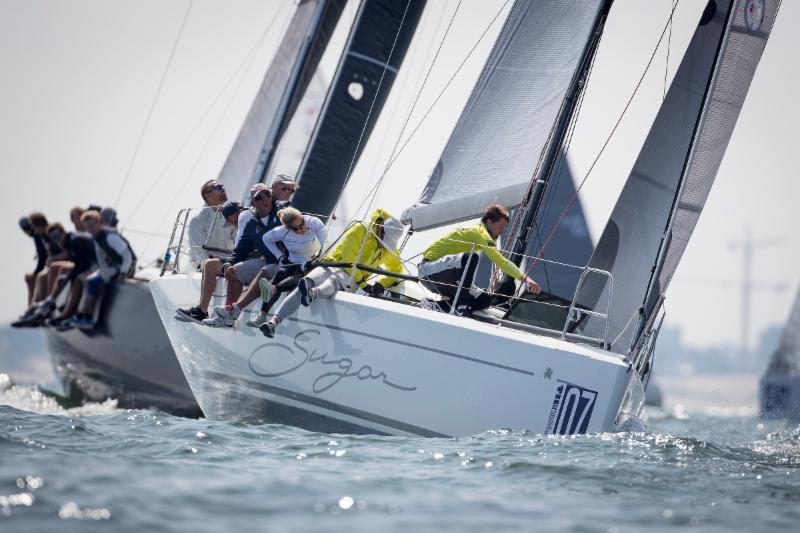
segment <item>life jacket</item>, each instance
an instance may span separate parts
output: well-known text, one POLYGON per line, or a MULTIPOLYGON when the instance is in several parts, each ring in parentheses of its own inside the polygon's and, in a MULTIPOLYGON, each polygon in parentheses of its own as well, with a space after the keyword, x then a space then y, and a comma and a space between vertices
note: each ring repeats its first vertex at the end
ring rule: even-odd
POLYGON ((94 238, 100 247, 111 260, 114 265, 118 267, 122 265, 123 259, 119 254, 108 242, 108 235, 115 232, 123 241, 126 245, 131 255, 131 265, 127 272, 125 273, 126 277, 131 277, 135 272, 137 257, 127 239, 116 231, 102 228, 94 238))

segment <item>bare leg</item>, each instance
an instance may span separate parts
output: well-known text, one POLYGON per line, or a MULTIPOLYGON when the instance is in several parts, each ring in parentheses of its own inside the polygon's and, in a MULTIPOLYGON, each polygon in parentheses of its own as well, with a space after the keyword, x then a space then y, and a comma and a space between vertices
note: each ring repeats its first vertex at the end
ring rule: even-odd
POLYGON ((242 293, 243 289, 243 284, 235 276, 225 277, 228 282, 227 287, 227 292, 226 305, 230 305, 237 300, 242 293))
POLYGON ((32 299, 32 303, 38 303, 46 297, 47 291, 47 277, 49 273, 50 269, 45 267, 36 277, 34 291, 32 299))
POLYGON ((32 273, 25 273, 25 281, 28 291, 28 302, 27 304, 29 308, 31 305, 34 291, 35 275, 32 273))
POLYGON ((78 307, 81 297, 83 289, 83 284, 81 280, 76 278, 72 283, 69 293, 66 306, 60 316, 63 318, 68 318, 74 315, 78 307))
MULTIPOLYGON (((262 269, 258 274, 249 284, 247 289, 236 301, 236 305, 242 310, 243 310, 254 301, 260 297, 260 290, 258 284, 259 280, 264 277, 264 273, 262 269)), ((230 296, 230 281, 229 286, 228 295, 230 296)))
POLYGON ((203 273, 201 287, 201 296, 198 307, 206 313, 216 286, 217 277, 222 276, 222 263, 218 258, 207 259, 203 266, 203 273))

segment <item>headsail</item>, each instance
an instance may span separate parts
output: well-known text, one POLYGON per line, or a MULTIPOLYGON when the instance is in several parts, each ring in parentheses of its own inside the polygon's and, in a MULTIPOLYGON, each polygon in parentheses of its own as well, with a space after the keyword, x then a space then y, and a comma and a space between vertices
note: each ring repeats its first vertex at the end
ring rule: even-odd
POLYGON ((261 180, 288 121, 297 106, 326 47, 347 0, 300 0, 289 26, 265 75, 259 90, 237 138, 219 175, 219 180, 225 183, 230 198, 244 198, 249 185, 261 180))
MULTIPOLYGON (((615 282, 609 327, 610 340, 616 340, 610 348, 617 353, 626 353, 636 335, 637 318, 641 309, 645 318, 652 313, 671 280, 705 203, 773 24, 779 0, 749 0, 718 2, 710 0, 632 171, 624 187, 590 262, 590 266, 611 271, 615 282), (646 294, 648 303, 642 308, 646 294)), ((579 298, 579 303, 591 307, 607 298, 607 281, 598 277, 586 286, 579 298)), ((594 337, 602 336, 604 320, 590 315, 580 327, 581 333, 594 337)))
POLYGON ((304 211, 326 216, 330 215, 346 183, 351 165, 357 161, 378 118, 405 56, 425 6, 426 0, 363 0, 358 12, 343 54, 298 174, 299 189, 293 197, 294 204, 304 211))
POLYGON ((489 203, 497 202, 510 207, 519 205, 525 195, 576 72, 596 21, 606 3, 601 0, 549 0, 537 2, 517 1, 512 9, 456 126, 417 204, 405 212, 404 221, 419 230, 477 217, 489 203))

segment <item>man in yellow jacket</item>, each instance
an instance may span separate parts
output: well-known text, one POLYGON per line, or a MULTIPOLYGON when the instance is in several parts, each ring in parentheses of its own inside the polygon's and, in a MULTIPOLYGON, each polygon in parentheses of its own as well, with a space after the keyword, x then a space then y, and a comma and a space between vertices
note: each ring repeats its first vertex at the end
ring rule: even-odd
MULTIPOLYGON (((418 269, 420 281, 425 287, 444 296, 461 314, 468 314, 474 310, 485 309, 493 303, 491 295, 472 285, 475 270, 480 258, 479 254, 484 254, 502 271, 513 279, 522 281, 529 292, 536 294, 541 291, 539 285, 519 269, 516 265, 501 254, 496 245, 496 240, 507 228, 509 221, 509 212, 503 207, 493 203, 485 211, 478 225, 458 228, 431 244, 423 253, 423 258, 418 269), (457 289, 463 278, 463 287, 459 294, 457 289), (454 302, 457 292, 459 301, 454 302)), ((513 294, 514 287, 512 282, 502 287, 498 292, 508 295, 513 294)), ((428 301, 423 303, 424 307, 433 308, 438 304, 428 301)))
MULTIPOLYGON (((347 263, 352 265, 359 264, 375 268, 382 267, 389 272, 402 273, 402 267, 397 246, 403 231, 403 225, 388 212, 379 208, 372 213, 367 224, 357 223, 347 230, 338 246, 328 255, 321 260, 325 263, 347 263)), ((355 292, 359 287, 371 294, 377 294, 396 283, 399 279, 389 276, 380 276, 371 287, 367 282, 372 273, 351 267, 316 267, 300 281, 297 288, 278 306, 273 317, 259 328, 265 336, 272 338, 279 324, 298 309, 300 305, 309 306, 316 298, 331 298, 340 290, 355 292)))

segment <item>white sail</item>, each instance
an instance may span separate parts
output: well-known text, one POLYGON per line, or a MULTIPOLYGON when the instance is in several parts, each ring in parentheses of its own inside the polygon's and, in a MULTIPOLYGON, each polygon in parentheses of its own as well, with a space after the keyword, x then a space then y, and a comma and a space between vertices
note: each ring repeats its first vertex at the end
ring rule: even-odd
POLYGON ((563 1, 551 0, 535 2, 518 1, 512 9, 456 126, 417 204, 406 212, 404 218, 416 231, 477 217, 489 203, 497 202, 510 207, 519 205, 528 188, 581 58, 592 29, 604 3, 600 0, 563 1))

